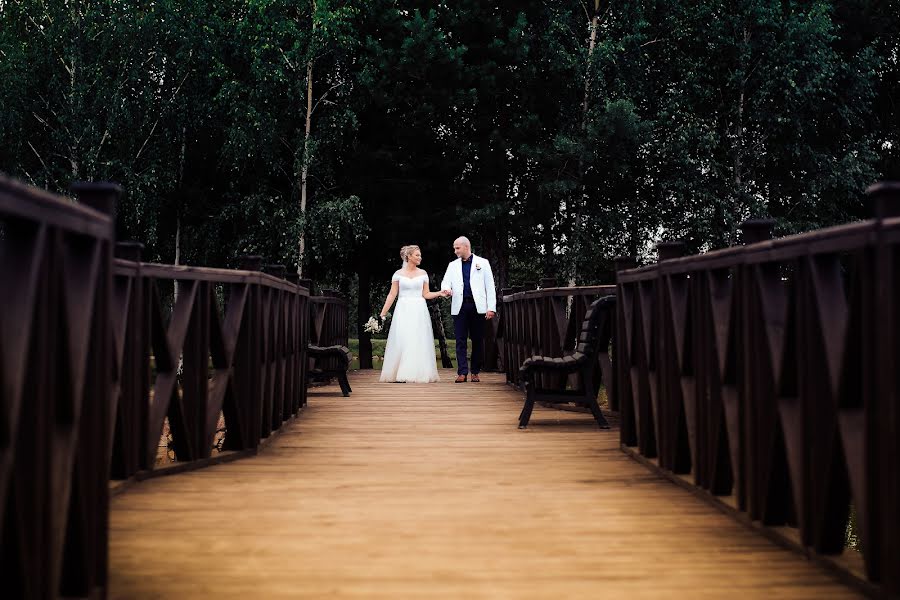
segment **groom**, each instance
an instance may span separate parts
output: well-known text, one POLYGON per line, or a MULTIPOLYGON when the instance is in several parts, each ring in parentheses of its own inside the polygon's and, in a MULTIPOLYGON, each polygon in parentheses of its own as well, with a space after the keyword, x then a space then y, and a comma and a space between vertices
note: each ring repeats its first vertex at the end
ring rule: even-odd
POLYGON ((470 372, 467 357, 467 337, 472 338, 471 368, 472 382, 478 382, 484 351, 484 334, 485 320, 494 318, 496 310, 496 295, 491 267, 487 260, 472 253, 470 241, 465 237, 458 237, 453 244, 454 251, 458 259, 450 263, 441 284, 442 291, 448 291, 452 294, 451 311, 454 321, 458 367, 458 376, 454 383, 465 383, 470 372))

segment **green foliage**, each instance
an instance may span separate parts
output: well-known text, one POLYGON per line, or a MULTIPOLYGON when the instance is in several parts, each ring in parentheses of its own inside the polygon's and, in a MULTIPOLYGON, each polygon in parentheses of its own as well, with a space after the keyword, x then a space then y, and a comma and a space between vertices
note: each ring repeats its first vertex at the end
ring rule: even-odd
POLYGON ((352 256, 352 250, 366 239, 369 231, 369 226, 363 218, 360 199, 354 195, 349 197, 317 202, 300 225, 309 232, 313 232, 312 243, 309 247, 309 260, 319 263, 330 263, 345 264, 352 256))
MULTIPOLYGON (((386 339, 382 338, 372 339, 373 353, 373 368, 378 369, 382 369, 384 355, 386 344, 386 339)), ((350 369, 355 370, 359 369, 359 350, 360 340, 357 338, 349 338, 349 347, 353 357, 353 361, 351 362, 350 369)), ((457 364, 456 353, 456 349, 454 340, 447 340, 447 351, 448 355, 453 362, 454 366, 457 364)), ((438 342, 435 339, 434 344, 437 369, 443 369, 438 342)), ((471 342, 469 341, 467 346, 470 350, 471 342)))
POLYGON ((476 252, 491 258, 499 286, 551 276, 587 283, 610 280, 614 255, 651 255, 653 241, 682 237, 694 251, 732 244, 741 219, 767 213, 785 234, 863 217, 862 190, 880 176, 900 177, 900 36, 897 0, 876 3, 859 0, 626 1, 602 4, 593 51, 589 50, 589 3, 444 1, 352 0, 84 0, 69 3, 22 0, 0 4, 0 169, 42 187, 64 192, 73 178, 122 181, 129 192, 119 209, 119 236, 145 242, 148 259, 172 262, 178 229, 183 263, 229 266, 240 253, 260 253, 270 261, 296 264, 301 231, 307 243, 305 274, 344 290, 369 289, 365 304, 382 297, 402 244, 419 243, 428 272, 439 279, 451 258, 450 241, 463 233, 473 240, 476 252), (312 137, 305 143, 308 66, 313 72, 312 137), (300 215, 300 179, 305 166, 310 172, 308 213, 300 215))

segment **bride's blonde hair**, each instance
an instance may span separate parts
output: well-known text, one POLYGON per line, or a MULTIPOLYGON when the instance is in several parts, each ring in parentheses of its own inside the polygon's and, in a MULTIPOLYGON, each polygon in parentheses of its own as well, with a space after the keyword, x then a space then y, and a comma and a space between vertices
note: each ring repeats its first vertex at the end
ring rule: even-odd
POLYGON ((409 257, 417 250, 421 251, 418 245, 405 245, 400 250, 400 256, 404 264, 408 262, 409 257))

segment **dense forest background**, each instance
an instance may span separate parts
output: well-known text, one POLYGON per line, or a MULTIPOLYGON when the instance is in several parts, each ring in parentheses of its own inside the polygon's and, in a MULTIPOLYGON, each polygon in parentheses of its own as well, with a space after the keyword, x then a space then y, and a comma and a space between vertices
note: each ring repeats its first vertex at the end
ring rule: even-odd
POLYGON ((656 240, 681 238, 694 252, 736 243, 737 224, 748 216, 774 216, 781 235, 865 217, 864 188, 877 179, 900 177, 900 0, 740 0, 424 1, 396 0, 0 0, 0 170, 33 184, 63 193, 73 180, 114 180, 128 189, 119 211, 119 238, 143 241, 147 261, 233 267, 240 254, 262 254, 268 261, 297 266, 302 251, 303 276, 359 297, 362 320, 377 309, 404 243, 421 244, 427 269, 439 276, 452 256, 451 241, 462 233, 472 238, 475 251, 491 259, 500 286, 551 275, 581 284, 611 281, 611 258, 629 253, 647 259, 656 240))

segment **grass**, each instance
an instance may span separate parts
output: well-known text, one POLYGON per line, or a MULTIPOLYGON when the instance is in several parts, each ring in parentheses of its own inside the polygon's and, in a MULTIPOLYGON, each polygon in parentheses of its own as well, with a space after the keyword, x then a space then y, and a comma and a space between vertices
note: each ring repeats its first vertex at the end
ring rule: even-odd
MULTIPOLYGON (((372 339, 373 353, 373 369, 380 370, 383 365, 383 358, 386 344, 386 340, 382 339, 372 339)), ((349 347, 353 356, 350 368, 350 370, 359 370, 359 340, 351 338, 349 341, 349 347)), ((457 366, 455 340, 450 339, 446 340, 448 353, 453 363, 454 367, 457 366)), ((598 397, 599 404, 604 408, 608 408, 609 404, 605 385, 601 385, 598 397)), ((434 343, 436 362, 437 368, 443 368, 440 359, 439 346, 436 339, 434 343)), ((467 345, 468 351, 472 350, 470 341, 467 345)))
MULTIPOLYGON (((386 340, 382 339, 372 339, 373 369, 381 369, 383 364, 383 360, 386 344, 386 340)), ((351 338, 349 341, 349 347, 353 356, 353 360, 350 366, 351 370, 359 370, 359 340, 351 338)), ((446 341, 448 353, 455 367, 457 366, 455 340, 450 339, 446 341)), ((437 340, 434 343, 436 366, 442 369, 439 347, 437 340)))

